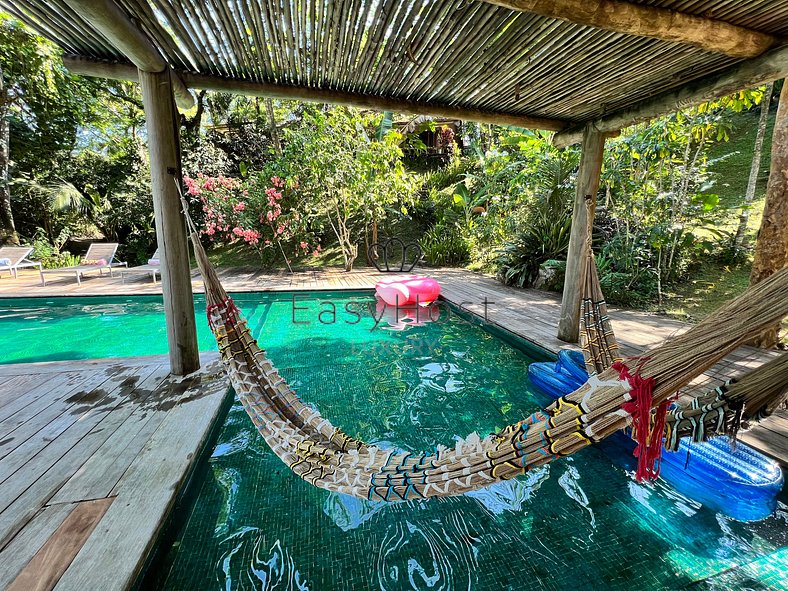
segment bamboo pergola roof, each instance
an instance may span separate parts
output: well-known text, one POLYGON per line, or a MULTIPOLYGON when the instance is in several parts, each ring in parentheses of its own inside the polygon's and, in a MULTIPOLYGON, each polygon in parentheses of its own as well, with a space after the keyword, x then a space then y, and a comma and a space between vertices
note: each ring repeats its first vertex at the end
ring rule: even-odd
MULTIPOLYGON (((530 0, 196 0, 114 0, 117 5, 189 87, 232 88, 232 84, 242 80, 252 92, 255 84, 271 85, 265 88, 296 89, 292 98, 330 99, 334 92, 341 103, 343 97, 380 98, 412 105, 447 107, 502 116, 503 123, 532 118, 536 128, 569 129, 634 107, 645 101, 715 75, 721 75, 764 53, 784 50, 783 41, 788 35, 788 0, 647 0, 609 3, 645 8, 646 18, 653 9, 668 9, 723 25, 734 25, 768 41, 760 48, 736 41, 748 58, 710 49, 720 33, 699 30, 695 41, 683 42, 651 37, 648 18, 637 23, 645 34, 624 33, 543 15, 547 3, 530 0)), ((0 7, 62 47, 65 54, 130 65, 122 50, 85 19, 77 0, 0 0, 0 7)))

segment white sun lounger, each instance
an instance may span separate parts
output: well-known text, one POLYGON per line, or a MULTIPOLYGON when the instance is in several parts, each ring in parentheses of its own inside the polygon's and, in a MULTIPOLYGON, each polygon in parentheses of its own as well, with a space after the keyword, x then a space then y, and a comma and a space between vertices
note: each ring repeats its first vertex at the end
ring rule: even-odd
POLYGON ((33 261, 27 258, 34 249, 31 247, 9 247, 0 247, 0 272, 8 270, 15 279, 16 279, 18 270, 24 268, 35 268, 42 269, 42 263, 38 261, 33 261))
POLYGON ((74 273, 78 284, 81 284, 81 279, 84 274, 91 271, 98 271, 101 276, 106 269, 111 277, 113 267, 126 267, 128 263, 116 261, 115 256, 118 247, 118 243, 92 243, 82 260, 80 265, 53 269, 44 269, 40 270, 41 281, 42 285, 46 285, 46 275, 52 275, 57 274, 61 275, 74 273), (105 263, 103 264, 95 264, 102 259, 105 263))
MULTIPOLYGON (((152 264, 148 263, 148 264, 125 268, 121 273, 122 279, 125 282, 126 275, 130 273, 139 273, 150 274, 153 282, 155 284, 157 275, 161 276, 161 264, 152 264)), ((150 260, 160 260, 159 249, 157 249, 150 260)))

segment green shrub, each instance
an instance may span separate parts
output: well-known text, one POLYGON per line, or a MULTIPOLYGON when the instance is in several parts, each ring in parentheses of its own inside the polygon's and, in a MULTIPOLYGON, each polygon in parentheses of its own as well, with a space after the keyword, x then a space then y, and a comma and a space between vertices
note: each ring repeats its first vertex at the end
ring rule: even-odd
POLYGON ((79 256, 73 255, 69 252, 60 250, 62 244, 67 240, 67 235, 63 232, 58 238, 56 246, 49 242, 43 229, 39 228, 35 234, 32 243, 33 251, 30 256, 33 260, 40 261, 44 268, 55 268, 78 265, 81 260, 79 256))
POLYGON ((547 260, 565 258, 570 236, 571 218, 568 213, 559 213, 552 215, 538 215, 533 217, 530 224, 513 239, 498 250, 495 262, 498 269, 498 279, 505 284, 520 287, 531 286, 538 276, 540 265, 547 260))
POLYGON ((437 225, 425 234, 420 243, 424 253, 424 258, 429 266, 463 266, 469 259, 469 248, 466 241, 460 234, 459 228, 441 225, 437 225))

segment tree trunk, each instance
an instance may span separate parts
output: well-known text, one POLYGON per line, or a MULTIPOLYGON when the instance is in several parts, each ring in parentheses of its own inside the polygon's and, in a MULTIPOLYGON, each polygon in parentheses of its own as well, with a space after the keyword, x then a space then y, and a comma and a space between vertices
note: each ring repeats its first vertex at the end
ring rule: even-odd
MULTIPOLYGON (((767 278, 788 264, 788 84, 784 83, 780 96, 772 140, 771 166, 767 189, 762 222, 757 237, 754 259, 749 283, 753 285, 767 278)), ((754 339, 752 344, 766 348, 774 347, 778 342, 779 325, 775 325, 754 339)))
POLYGON ((734 242, 736 246, 746 246, 745 238, 749 215, 749 208, 754 198, 760 166, 764 138, 768 120, 768 116, 773 88, 773 83, 769 83, 766 87, 764 95, 761 102, 761 109, 749 179, 744 199, 744 207, 740 215, 738 228, 735 237, 734 242))
POLYGON ((266 98, 265 100, 267 116, 269 123, 271 138, 277 156, 282 156, 282 148, 274 112, 273 103, 271 98, 266 98))
POLYGON ((0 246, 7 244, 19 244, 19 239, 16 231, 12 212, 11 201, 9 172, 10 150, 10 131, 8 117, 8 107, 10 99, 7 95, 3 82, 3 72, 0 68, 0 246))

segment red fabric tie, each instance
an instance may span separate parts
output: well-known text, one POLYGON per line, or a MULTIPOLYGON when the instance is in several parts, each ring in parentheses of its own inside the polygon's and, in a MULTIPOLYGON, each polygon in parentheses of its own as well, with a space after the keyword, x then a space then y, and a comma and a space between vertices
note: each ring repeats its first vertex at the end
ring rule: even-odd
POLYGON ((632 438, 638 443, 633 454, 638 460, 636 478, 638 482, 655 480, 659 476, 662 450, 662 442, 665 426, 666 414, 669 403, 667 400, 659 404, 652 421, 652 414, 654 378, 643 378, 637 369, 632 375, 627 366, 621 362, 615 362, 612 367, 619 372, 620 379, 626 379, 631 388, 632 401, 623 404, 622 408, 632 416, 632 438))

